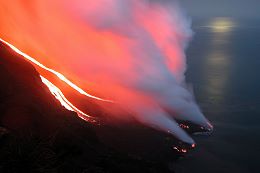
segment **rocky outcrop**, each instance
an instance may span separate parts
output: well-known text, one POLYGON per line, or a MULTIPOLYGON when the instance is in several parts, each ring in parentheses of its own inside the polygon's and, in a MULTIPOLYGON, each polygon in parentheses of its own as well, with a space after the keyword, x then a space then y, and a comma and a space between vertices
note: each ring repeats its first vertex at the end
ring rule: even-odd
MULTIPOLYGON (((0 47, 0 79, 1 83, 0 88, 0 166, 0 172, 89 172, 93 173, 98 172, 170 172, 167 165, 145 160, 140 157, 130 156, 128 154, 116 151, 99 140, 97 133, 97 128, 77 117, 75 113, 67 110, 51 95, 47 87, 42 83, 38 73, 33 66, 1 42, 0 47)), ((103 132, 99 129, 99 135, 103 132)))

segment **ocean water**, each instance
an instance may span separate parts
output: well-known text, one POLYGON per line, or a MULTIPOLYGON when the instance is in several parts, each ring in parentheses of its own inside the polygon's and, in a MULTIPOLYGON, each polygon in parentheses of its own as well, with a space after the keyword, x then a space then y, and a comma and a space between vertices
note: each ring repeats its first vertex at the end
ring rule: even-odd
POLYGON ((188 68, 186 74, 188 83, 192 85, 196 99, 205 115, 214 125, 214 133, 209 137, 194 137, 198 145, 197 149, 188 156, 177 163, 176 173, 188 172, 211 173, 236 172, 247 173, 249 172, 256 173, 260 172, 260 20, 241 20, 229 18, 214 18, 205 20, 195 20, 193 24, 194 37, 187 51, 187 60, 188 68))

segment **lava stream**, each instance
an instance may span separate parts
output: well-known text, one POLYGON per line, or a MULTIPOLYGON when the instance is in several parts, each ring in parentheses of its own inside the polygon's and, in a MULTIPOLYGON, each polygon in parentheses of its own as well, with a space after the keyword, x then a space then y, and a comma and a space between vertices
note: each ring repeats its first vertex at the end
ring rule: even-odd
MULTIPOLYGON (((25 58, 31 62, 48 71, 52 73, 58 77, 59 79, 63 81, 67 84, 72 88, 81 94, 94 99, 101 101, 109 102, 113 102, 113 101, 100 98, 89 94, 79 87, 67 79, 65 76, 58 72, 45 66, 33 58, 28 55, 24 53, 14 46, 6 41, 0 38, 0 42, 1 41, 4 43, 17 53, 25 58)), ((85 113, 72 104, 64 95, 60 89, 44 77, 40 75, 42 82, 47 86, 50 91, 61 104, 62 105, 67 109, 71 111, 73 111, 77 113, 79 117, 86 121, 88 121, 95 122, 94 117, 91 116, 85 113)))
POLYGON ((33 58, 23 52, 11 44, 4 40, 0 38, 0 42, 1 41, 7 45, 17 53, 21 55, 28 60, 40 67, 50 72, 55 75, 61 80, 63 81, 70 86, 70 87, 79 92, 79 93, 91 98, 101 101, 109 102, 113 102, 113 101, 105 99, 100 98, 89 94, 72 82, 68 79, 62 74, 56 71, 45 66, 33 58))
POLYGON ((78 115, 81 118, 86 121, 95 121, 93 116, 87 115, 87 114, 80 110, 69 101, 64 95, 60 89, 53 84, 48 80, 42 76, 40 76, 43 83, 48 87, 50 91, 61 104, 62 105, 67 109, 71 111, 75 111, 78 115))

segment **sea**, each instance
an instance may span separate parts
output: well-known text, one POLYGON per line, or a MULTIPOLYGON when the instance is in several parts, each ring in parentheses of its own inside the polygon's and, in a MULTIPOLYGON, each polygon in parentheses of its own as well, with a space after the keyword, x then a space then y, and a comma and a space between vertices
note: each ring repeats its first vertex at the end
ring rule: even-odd
POLYGON ((194 33, 192 41, 186 51, 187 57, 187 68, 186 75, 187 83, 192 86, 196 100, 207 118, 211 121, 214 126, 214 131, 211 136, 194 136, 197 143, 197 148, 185 157, 179 160, 176 166, 176 173, 232 173, 260 173, 260 20, 254 19, 238 19, 226 17, 217 17, 215 18, 194 20, 192 26, 194 33))

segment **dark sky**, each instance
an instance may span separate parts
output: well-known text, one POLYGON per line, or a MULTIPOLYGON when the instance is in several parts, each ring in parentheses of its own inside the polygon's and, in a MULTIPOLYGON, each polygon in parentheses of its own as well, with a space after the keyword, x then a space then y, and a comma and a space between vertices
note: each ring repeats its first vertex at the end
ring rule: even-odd
POLYGON ((246 18, 259 18, 260 20, 260 0, 180 0, 181 4, 188 13, 190 15, 193 17, 227 17, 246 18))

